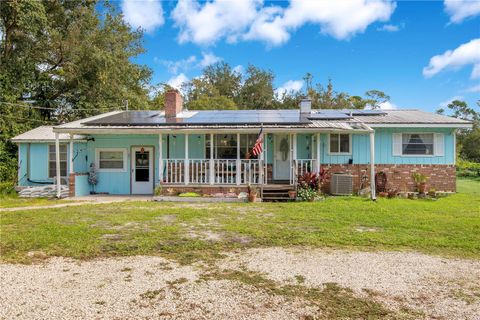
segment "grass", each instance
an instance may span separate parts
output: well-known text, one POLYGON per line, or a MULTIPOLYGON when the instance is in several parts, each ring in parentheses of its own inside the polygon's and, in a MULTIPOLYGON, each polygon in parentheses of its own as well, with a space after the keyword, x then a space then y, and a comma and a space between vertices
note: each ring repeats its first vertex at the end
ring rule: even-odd
POLYGON ((458 186, 460 193, 436 200, 380 199, 376 202, 356 197, 332 197, 320 202, 308 203, 248 203, 198 204, 142 202, 130 202, 8 212, 0 212, 0 260, 26 263, 41 257, 62 256, 84 259, 107 256, 147 255, 158 254, 186 263, 217 258, 225 251, 241 247, 282 246, 301 246, 343 248, 361 250, 413 250, 442 256, 480 258, 480 180, 459 179, 458 186))
POLYGON ((369 297, 360 297, 354 294, 352 290, 348 288, 344 288, 335 283, 328 283, 324 284, 323 288, 307 287, 302 285, 289 285, 281 284, 269 279, 258 273, 234 270, 222 270, 203 275, 202 279, 207 280, 216 279, 236 281, 255 288, 273 296, 282 296, 288 299, 292 299, 299 298, 316 307, 319 313, 313 319, 412 319, 419 318, 419 313, 409 309, 404 309, 397 311, 390 310, 380 303, 375 301, 369 297))
POLYGON ((0 196, 0 208, 11 208, 31 206, 39 206, 52 205, 60 203, 70 202, 70 200, 60 200, 52 198, 22 198, 15 196, 0 196))

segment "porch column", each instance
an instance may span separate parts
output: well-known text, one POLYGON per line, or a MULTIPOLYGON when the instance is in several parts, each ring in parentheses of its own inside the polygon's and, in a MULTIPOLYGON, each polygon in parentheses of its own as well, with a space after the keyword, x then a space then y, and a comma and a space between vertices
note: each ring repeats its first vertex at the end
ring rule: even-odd
POLYGON ((209 165, 210 169, 209 176, 210 184, 213 185, 214 183, 215 178, 214 167, 214 137, 213 133, 210 133, 210 161, 209 165))
POLYGON ((371 131, 370 136, 370 180, 371 194, 371 198, 372 200, 376 200, 376 195, 375 174, 375 133, 371 131))
POLYGON ((159 141, 159 149, 158 147, 159 153, 158 161, 159 179, 159 184, 161 184, 163 180, 163 148, 162 143, 163 137, 162 133, 160 133, 158 143, 159 141))
POLYGON ((69 149, 69 174, 73 174, 74 173, 73 160, 73 154, 74 150, 73 145, 73 139, 74 135, 72 134, 70 134, 69 149))
POLYGON ((189 152, 188 148, 189 134, 185 133, 185 149, 184 172, 185 177, 184 178, 184 183, 188 185, 189 183, 190 178, 189 176, 190 172, 189 163, 189 152))
POLYGON ((297 178, 298 165, 297 164, 297 137, 296 133, 293 133, 292 137, 293 141, 292 143, 293 145, 293 166, 294 164, 293 173, 293 178, 294 184, 296 184, 297 178))
POLYGON ((264 165, 262 168, 262 184, 267 184, 268 180, 268 134, 269 133, 265 132, 264 137, 264 165))
POLYGON ((241 169, 240 150, 240 133, 237 133, 237 151, 236 170, 236 184, 239 185, 240 185, 241 181, 241 169))
POLYGON ((316 165, 316 169, 317 173, 320 173, 321 167, 320 160, 321 156, 321 152, 320 147, 321 147, 320 140, 320 133, 317 133, 316 136, 316 160, 317 158, 316 165))
POLYGON ((57 198, 60 198, 61 194, 61 184, 60 155, 60 150, 59 133, 55 133, 55 148, 56 168, 56 174, 57 194, 57 198))

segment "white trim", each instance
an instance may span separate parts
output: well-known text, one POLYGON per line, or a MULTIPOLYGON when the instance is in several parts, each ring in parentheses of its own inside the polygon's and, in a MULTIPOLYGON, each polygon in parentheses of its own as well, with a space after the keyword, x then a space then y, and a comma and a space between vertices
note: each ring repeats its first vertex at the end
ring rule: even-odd
POLYGON ((111 148, 105 147, 107 148, 95 148, 95 162, 96 168, 98 172, 126 172, 127 170, 127 148, 111 148), (113 151, 113 152, 117 151, 121 151, 123 154, 123 168, 121 169, 107 169, 105 168, 101 169, 99 163, 100 157, 99 153, 103 151, 107 152, 109 151, 113 151))
POLYGON ((373 128, 472 128, 472 124, 466 123, 468 124, 451 123, 453 124, 443 123, 445 124, 437 123, 377 123, 379 124, 371 123, 364 123, 367 125, 373 128))
POLYGON ((68 161, 69 169, 68 167, 69 174, 73 174, 74 172, 73 154, 74 150, 73 139, 73 135, 70 135, 69 150, 68 159, 69 163, 68 161))
POLYGON ((375 173, 375 133, 373 132, 371 133, 370 134, 370 184, 371 198, 372 200, 376 200, 376 194, 375 173))
POLYGON ((59 134, 57 133, 55 134, 56 138, 55 144, 56 166, 56 181, 57 187, 56 185, 57 193, 57 198, 60 198, 61 194, 61 176, 60 157, 60 147, 59 134))
POLYGON ((457 135, 457 129, 456 129, 454 130, 453 131, 453 145, 454 143, 453 147, 454 155, 453 164, 456 165, 456 163, 457 157, 456 159, 457 154, 456 153, 457 149, 456 145, 457 135))
MULTIPOLYGON (((215 132, 215 134, 230 134, 238 132, 245 133, 258 134, 260 127, 238 128, 229 128, 223 127, 199 129, 195 128, 191 129, 187 128, 171 128, 167 129, 149 128, 137 128, 129 127, 127 128, 68 128, 56 129, 56 132, 82 134, 86 135, 93 134, 136 134, 140 135, 147 134, 156 134, 160 133, 181 134, 183 133, 198 134, 215 132)), ((270 133, 315 133, 319 132, 324 133, 356 133, 363 134, 369 133, 373 130, 354 129, 350 130, 330 128, 323 128, 283 127, 266 127, 270 133)), ((420 126, 414 126, 418 128, 420 126)))
MULTIPOLYGON (((442 156, 438 156, 437 157, 435 148, 436 140, 435 142, 436 137, 434 132, 398 132, 401 136, 401 155, 393 155, 396 157, 406 157, 404 158, 413 157, 423 157, 427 158, 440 157, 444 157, 442 156), (431 134, 433 138, 432 140, 433 142, 432 154, 404 154, 403 151, 403 135, 406 134, 431 134)), ((392 150, 393 148, 393 141, 392 142, 392 150)), ((392 134, 392 138, 393 140, 393 135, 392 134)))
MULTIPOLYGON (((327 149, 327 154, 330 155, 337 156, 348 155, 352 155, 352 134, 350 133, 330 133, 328 134, 327 149), (338 135, 342 135, 348 134, 349 136, 349 151, 347 152, 331 152, 330 149, 330 136, 333 134, 338 135)), ((339 139, 339 144, 340 144, 340 140, 339 139)), ((340 149, 340 145, 339 146, 340 149)))
POLYGON ((158 160, 159 164, 158 163, 159 177, 158 175, 159 181, 159 185, 161 185, 163 181, 163 141, 163 137, 162 133, 160 133, 158 138, 159 142, 159 149, 158 147, 159 152, 159 156, 158 160))
MULTIPOLYGON (((55 174, 54 176, 50 176, 50 162, 56 162, 56 160, 52 160, 50 157, 50 146, 54 146, 56 149, 56 143, 48 143, 47 146, 47 156, 48 154, 47 161, 47 179, 52 179, 57 175, 55 174)), ((63 160, 61 160, 60 159, 60 163, 63 162, 61 161, 66 162, 67 166, 66 170, 66 174, 63 176, 60 177, 65 178, 67 177, 69 173, 68 166, 68 150, 67 143, 62 143, 60 140, 59 143, 60 147, 63 146, 65 146, 65 152, 67 155, 67 159, 63 160)))

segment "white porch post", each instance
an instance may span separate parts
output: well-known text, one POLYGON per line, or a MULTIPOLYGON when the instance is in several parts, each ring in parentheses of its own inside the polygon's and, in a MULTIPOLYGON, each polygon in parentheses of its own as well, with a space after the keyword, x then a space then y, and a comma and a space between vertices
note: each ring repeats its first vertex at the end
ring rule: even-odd
POLYGON ((293 148, 293 167, 294 165, 293 172, 293 179, 295 186, 296 184, 298 167, 297 162, 297 137, 296 133, 293 133, 292 137, 293 141, 292 140, 293 148))
POLYGON ((372 200, 376 200, 376 195, 375 174, 375 133, 371 131, 370 136, 370 180, 371 194, 371 198, 372 200))
POLYGON ((159 145, 158 151, 159 149, 158 165, 159 174, 158 172, 159 181, 159 184, 161 184, 163 180, 163 145, 162 147, 163 136, 161 132, 158 139, 159 145))
POLYGON ((240 150, 240 133, 237 133, 237 150, 236 169, 236 184, 239 185, 240 185, 241 181, 241 169, 240 150))
POLYGON ((321 152, 320 147, 321 149, 320 138, 320 133, 317 133, 316 136, 316 172, 319 173, 320 173, 321 167, 321 162, 320 164, 321 156, 321 152))
POLYGON ((188 147, 189 143, 189 134, 185 133, 185 154, 184 167, 185 165, 184 172, 185 176, 184 178, 184 182, 185 184, 189 184, 190 176, 189 178, 190 173, 189 163, 189 151, 188 147))
POLYGON ((70 134, 69 149, 69 174, 73 174, 74 173, 73 160, 73 154, 74 150, 73 139, 74 135, 72 134, 70 134))
POLYGON ((268 180, 268 138, 268 134, 266 131, 264 134, 264 164, 262 168, 262 184, 267 184, 268 180))
POLYGON ((209 162, 210 169, 209 176, 210 184, 213 185, 214 183, 215 178, 214 161, 214 137, 213 133, 210 133, 210 164, 209 162))
POLYGON ((57 198, 60 198, 61 194, 61 184, 60 155, 60 150, 59 133, 55 133, 55 148, 56 168, 56 174, 57 194, 57 198))

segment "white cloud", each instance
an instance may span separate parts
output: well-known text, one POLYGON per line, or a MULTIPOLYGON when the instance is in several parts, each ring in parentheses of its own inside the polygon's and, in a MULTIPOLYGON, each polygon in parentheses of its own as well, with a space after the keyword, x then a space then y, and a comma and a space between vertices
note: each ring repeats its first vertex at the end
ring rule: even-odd
POLYGON ((243 75, 245 73, 245 69, 242 65, 239 65, 235 66, 232 70, 237 73, 243 75))
POLYGON ((444 109, 447 108, 448 105, 455 100, 462 100, 465 98, 462 96, 453 96, 453 97, 447 100, 440 103, 439 106, 444 109))
POLYGON ((134 28, 140 27, 147 32, 151 32, 164 24, 163 9, 160 0, 145 0, 137 1, 127 0, 123 0, 121 5, 121 9, 124 16, 124 20, 128 23, 134 28))
POLYGON ((468 18, 480 15, 480 1, 476 0, 445 0, 444 3, 445 10, 450 16, 450 22, 455 23, 459 23, 468 18))
POLYGON ((271 45, 279 45, 288 41, 292 32, 308 23, 319 25, 322 33, 338 39, 347 39, 358 33, 363 32, 371 24, 377 21, 387 21, 395 9, 396 3, 386 0, 345 0, 341 1, 319 0, 291 0, 287 7, 271 5, 265 7, 262 0, 231 1, 225 0, 215 0, 201 4, 195 0, 180 0, 172 13, 175 24, 180 29, 179 42, 192 42, 206 45, 211 44, 221 39, 225 39, 229 42, 235 42, 239 40, 257 40, 264 41, 271 45))
POLYGON ((291 91, 296 92, 302 89, 304 82, 301 80, 290 80, 286 82, 278 88, 276 90, 277 95, 281 97, 283 94, 293 92, 291 91))
POLYGON ((180 0, 173 11, 172 14, 176 26, 180 28, 180 33, 178 39, 180 43, 189 42, 193 42, 199 44, 210 44, 221 38, 225 37, 231 41, 235 41, 236 36, 244 30, 253 20, 257 14, 257 7, 262 4, 261 0, 232 1, 224 0, 215 0, 201 5, 197 0, 180 0))
POLYGON ((404 28, 405 24, 401 23, 403 24, 398 25, 386 24, 378 28, 377 27, 377 31, 395 32, 399 31, 404 28))
POLYGON ((196 56, 191 55, 193 56, 191 56, 187 58, 175 61, 169 60, 163 60, 159 59, 156 57, 154 58, 154 62, 164 65, 170 73, 175 74, 177 74, 179 70, 180 71, 186 71, 190 69, 196 62, 197 60, 196 56))
POLYGON ((379 104, 380 109, 385 110, 389 110, 398 109, 398 106, 389 101, 384 102, 379 104))
POLYGON ((478 85, 475 85, 466 89, 465 91, 467 92, 474 93, 480 93, 480 84, 476 84, 478 85))
POLYGON ((437 55, 431 58, 428 66, 423 69, 423 75, 426 77, 431 77, 446 69, 457 69, 463 66, 472 64, 475 65, 471 77, 473 79, 480 77, 480 56, 480 37, 464 44, 453 50, 449 50, 439 55, 437 55))
POLYGON ((188 80, 187 76, 183 73, 180 73, 180 74, 171 78, 167 81, 167 84, 177 89, 181 89, 181 85, 186 82, 188 81, 188 80))
POLYGON ((199 62, 199 66, 203 68, 216 63, 222 60, 222 58, 217 56, 212 53, 211 53, 202 52, 203 59, 199 62))

